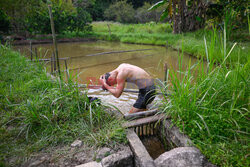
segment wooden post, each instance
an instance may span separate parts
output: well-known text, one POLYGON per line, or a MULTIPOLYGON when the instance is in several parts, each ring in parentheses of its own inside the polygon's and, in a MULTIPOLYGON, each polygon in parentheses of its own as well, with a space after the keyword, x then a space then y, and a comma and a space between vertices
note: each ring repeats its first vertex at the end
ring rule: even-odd
POLYGON ((35 52, 36 60, 38 61, 37 48, 35 48, 35 52))
POLYGON ((67 68, 67 60, 66 59, 64 60, 65 64, 66 72, 67 78, 69 81, 69 76, 67 68))
POLYGON ((51 74, 53 74, 53 55, 51 55, 51 74))
POLYGON ((52 13, 51 5, 48 5, 49 12, 50 18, 51 26, 53 41, 55 52, 56 62, 60 78, 61 78, 60 68, 59 61, 58 52, 56 38, 54 26, 53 14, 52 13))
POLYGON ((109 31, 109 36, 111 39, 111 33, 110 26, 111 25, 107 24, 109 31))
POLYGON ((56 72, 57 69, 56 64, 55 56, 54 51, 52 54, 53 58, 54 70, 52 71, 56 72))
POLYGON ((167 63, 165 63, 164 66, 164 82, 166 82, 168 78, 168 70, 167 63))
POLYGON ((30 50, 31 62, 33 60, 32 49, 32 41, 30 41, 30 50))

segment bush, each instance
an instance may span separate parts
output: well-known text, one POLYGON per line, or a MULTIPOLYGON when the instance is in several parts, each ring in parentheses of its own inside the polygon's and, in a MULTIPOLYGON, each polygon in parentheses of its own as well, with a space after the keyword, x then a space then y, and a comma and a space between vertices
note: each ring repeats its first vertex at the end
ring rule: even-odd
POLYGON ((162 14, 163 9, 164 8, 160 7, 155 10, 149 11, 148 10, 152 5, 148 3, 144 3, 144 5, 136 10, 135 17, 136 21, 139 23, 144 23, 152 21, 157 22, 159 21, 160 17, 161 13, 162 14))
POLYGON ((9 31, 10 25, 9 19, 7 15, 1 10, 0 11, 0 32, 4 32, 5 33, 9 31))
MULTIPOLYGON (((63 7, 59 5, 55 4, 54 5, 52 9, 53 16, 55 28, 56 33, 61 33, 65 31, 88 31, 92 30, 88 23, 92 21, 91 18, 90 14, 83 10, 84 9, 78 8, 76 12, 76 10, 69 10, 63 9, 63 7)), ((38 11, 32 16, 27 19, 27 24, 28 30, 29 32, 42 33, 51 33, 50 20, 48 10, 45 6, 44 8, 39 11, 38 11)))
POLYGON ((123 23, 134 23, 135 21, 134 17, 135 13, 135 10, 134 10, 132 5, 126 2, 128 1, 124 0, 123 1, 119 1, 110 6, 106 11, 105 9, 104 15, 107 20, 110 20, 123 23))

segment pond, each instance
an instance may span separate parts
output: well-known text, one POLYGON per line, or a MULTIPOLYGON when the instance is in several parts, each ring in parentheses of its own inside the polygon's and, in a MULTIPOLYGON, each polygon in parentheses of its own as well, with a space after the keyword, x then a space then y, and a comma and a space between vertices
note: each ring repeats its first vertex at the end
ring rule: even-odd
MULTIPOLYGON (((164 68, 164 63, 170 69, 178 70, 179 67, 178 62, 178 52, 166 47, 159 46, 145 45, 127 44, 115 42, 94 41, 96 42, 86 42, 64 43, 58 43, 58 53, 60 58, 69 58, 67 61, 67 65, 71 76, 74 76, 78 83, 83 84, 90 83, 90 79, 93 84, 97 84, 97 81, 100 76, 105 73, 111 71, 117 67, 122 63, 129 63, 140 67, 147 71, 152 77, 164 80, 165 71, 164 68), (97 53, 108 52, 127 51, 129 50, 142 50, 140 51, 136 51, 117 53, 97 55, 92 55, 97 53)), ((99 97, 103 103, 114 105, 123 113, 127 113, 137 98, 137 93, 123 93, 121 97, 117 99, 108 92, 96 89, 90 89, 88 92, 89 96, 99 97)), ((33 49, 37 48, 38 58, 51 58, 52 52, 52 44, 42 44, 40 45, 33 45, 33 49)), ((183 59, 183 64, 182 68, 185 68, 189 61, 193 64, 198 60, 193 57, 184 54, 183 59)), ((26 54, 29 59, 31 54, 29 52, 30 46, 16 46, 15 48, 26 54)), ((63 61, 61 61, 60 68, 65 70, 65 65, 63 61)), ((47 70, 50 71, 50 63, 48 63, 47 70)), ((158 96, 155 101, 160 100, 158 96)))

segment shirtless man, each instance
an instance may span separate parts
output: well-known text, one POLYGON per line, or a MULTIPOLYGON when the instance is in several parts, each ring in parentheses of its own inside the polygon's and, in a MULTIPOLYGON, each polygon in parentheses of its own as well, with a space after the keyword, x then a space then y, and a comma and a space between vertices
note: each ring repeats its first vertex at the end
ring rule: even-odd
POLYGON ((142 69, 141 68, 134 65, 128 64, 122 63, 124 64, 119 65, 116 69, 108 73, 101 75, 99 80, 102 85, 103 89, 104 89, 108 90, 111 94, 117 98, 119 98, 121 95, 123 91, 125 86, 125 82, 136 84, 139 90, 139 93, 138 98, 133 106, 129 112, 129 113, 133 113, 146 110, 146 106, 154 100, 155 96, 155 90, 154 81, 147 72, 142 69), (116 88, 114 85, 117 84, 116 88))

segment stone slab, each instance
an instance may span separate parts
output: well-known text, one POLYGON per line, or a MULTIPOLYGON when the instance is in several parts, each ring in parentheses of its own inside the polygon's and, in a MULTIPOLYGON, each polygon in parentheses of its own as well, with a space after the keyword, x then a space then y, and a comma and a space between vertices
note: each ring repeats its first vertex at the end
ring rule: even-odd
POLYGON ((102 167, 101 163, 98 163, 94 161, 87 163, 75 166, 76 167, 102 167))
POLYGON ((136 134, 132 129, 128 129, 127 132, 127 138, 129 142, 130 146, 131 149, 134 155, 135 166, 138 167, 155 167, 154 161, 153 160, 147 151, 143 144, 140 140, 138 136, 136 134))
POLYGON ((161 122, 160 127, 161 131, 159 132, 161 133, 160 136, 165 138, 169 143, 173 143, 176 147, 186 147, 193 146, 193 144, 189 137, 182 133, 180 131, 169 119, 166 119, 161 122))
POLYGON ((178 147, 180 148, 176 148, 164 153, 158 157, 155 161, 156 166, 159 167, 203 167, 205 162, 206 162, 205 158, 197 148, 193 147, 178 147))
POLYGON ((103 167, 133 167, 133 154, 129 148, 128 149, 121 151, 118 152, 102 159, 101 163, 103 167))

